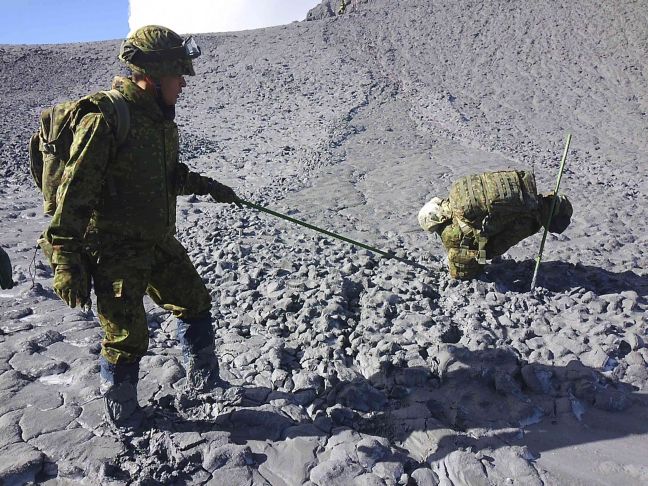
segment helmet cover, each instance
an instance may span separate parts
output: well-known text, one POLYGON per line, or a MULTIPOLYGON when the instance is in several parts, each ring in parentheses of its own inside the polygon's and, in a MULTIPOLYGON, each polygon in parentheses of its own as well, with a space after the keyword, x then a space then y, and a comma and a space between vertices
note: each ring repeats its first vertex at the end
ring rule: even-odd
POLYGON ((200 55, 200 50, 191 36, 185 40, 172 30, 162 26, 154 25, 147 25, 136 30, 127 37, 121 46, 119 58, 131 71, 149 75, 154 78, 159 78, 165 76, 195 75, 192 59, 200 55))

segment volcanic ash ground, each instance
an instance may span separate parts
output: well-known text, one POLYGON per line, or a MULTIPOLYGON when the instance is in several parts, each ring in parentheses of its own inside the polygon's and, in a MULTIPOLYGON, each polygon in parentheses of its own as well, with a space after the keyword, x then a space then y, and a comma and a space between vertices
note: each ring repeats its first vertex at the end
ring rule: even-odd
POLYGON ((335 16, 336 2, 323 2, 304 22, 254 31, 197 36, 203 51, 178 107, 182 160, 192 168, 232 186, 246 199, 397 254, 430 270, 391 260, 256 211, 218 205, 202 197, 179 197, 178 234, 212 294, 222 377, 243 390, 242 399, 231 402, 221 395, 181 406, 175 398, 183 380, 173 318, 146 300, 151 348, 142 361, 138 398, 147 415, 145 432, 121 437, 102 427, 97 362, 101 333, 96 313, 69 309, 52 293, 52 271, 40 252, 32 263, 34 242, 48 222, 28 172, 27 141, 43 108, 109 86, 118 66, 118 41, 56 46, 0 46, 0 243, 13 258, 16 288, 0 292, 0 483, 86 484, 339 485, 647 484, 648 480, 647 196, 648 28, 645 5, 627 0, 451 2, 378 0, 352 2, 345 15, 335 16), (469 173, 508 168, 533 169, 542 192, 552 190, 566 133, 574 137, 561 187, 576 207, 572 224, 563 235, 549 236, 536 292, 528 291, 540 234, 519 244, 473 282, 449 280, 440 241, 417 228, 416 212, 432 195, 445 195, 452 180, 469 173))

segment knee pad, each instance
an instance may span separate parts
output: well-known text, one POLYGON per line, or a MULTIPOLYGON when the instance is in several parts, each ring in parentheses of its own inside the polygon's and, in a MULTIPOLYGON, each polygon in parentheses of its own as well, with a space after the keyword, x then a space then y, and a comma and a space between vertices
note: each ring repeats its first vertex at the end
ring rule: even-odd
POLYGON ((480 250, 470 250, 463 248, 452 248, 448 250, 448 257, 449 269, 451 277, 457 279, 469 279, 473 278, 483 271, 484 265, 479 263, 480 254, 480 250))

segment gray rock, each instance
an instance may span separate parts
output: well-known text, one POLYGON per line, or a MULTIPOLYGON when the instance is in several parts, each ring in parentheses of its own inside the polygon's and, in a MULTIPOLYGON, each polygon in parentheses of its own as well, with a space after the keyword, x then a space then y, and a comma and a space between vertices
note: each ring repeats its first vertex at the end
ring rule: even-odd
POLYGON ((368 470, 371 470, 375 463, 390 455, 391 452, 385 439, 380 440, 376 438, 371 437, 369 438, 364 438, 356 444, 356 452, 358 463, 368 470))
POLYGON ((490 484, 483 465, 474 454, 465 451, 457 450, 447 455, 443 461, 448 479, 454 484, 464 484, 474 486, 489 486, 490 484))
POLYGON ((79 417, 77 417, 77 421, 85 428, 89 430, 97 430, 103 422, 104 406, 102 398, 97 398, 81 405, 82 411, 79 417))
POLYGON ((579 360, 586 366, 596 369, 603 370, 608 362, 609 358, 608 354, 599 346, 595 345, 590 351, 584 353, 579 356, 579 360))
POLYGON ((88 349, 78 347, 66 342, 60 341, 51 344, 41 351, 40 354, 47 356, 54 360, 66 363, 73 368, 77 367, 79 360, 92 360, 92 362, 96 364, 96 358, 90 353, 88 349))
POLYGON ((495 467, 489 470, 489 479, 496 484, 505 484, 512 479, 517 483, 532 486, 541 486, 545 484, 534 466, 530 461, 534 458, 526 447, 513 446, 500 448, 496 450, 491 454, 494 459, 493 463, 495 467))
POLYGON ((22 438, 26 441, 43 434, 62 430, 68 427, 72 422, 76 418, 80 415, 82 409, 63 406, 52 410, 43 411, 33 406, 26 408, 20 421, 20 425, 22 429, 22 438))
POLYGON ((33 314, 33 309, 28 307, 26 308, 17 309, 9 311, 4 314, 3 319, 10 320, 18 320, 33 314))
POLYGON ((56 461, 61 469, 80 472, 87 476, 97 476, 106 463, 111 463, 124 452, 124 445, 113 437, 107 435, 101 437, 95 436, 90 432, 82 428, 71 429, 58 431, 41 435, 32 439, 31 444, 44 453, 50 459, 56 461), (65 447, 60 446, 65 443, 65 447))
POLYGON ((437 475, 431 469, 427 468, 418 468, 412 472, 411 476, 414 481, 416 486, 435 486, 439 485, 439 479, 437 475))
POLYGON ((324 386, 324 379, 319 374, 305 370, 291 376, 294 384, 293 392, 297 392, 303 390, 314 389, 317 395, 323 390, 324 386))
POLYGON ((335 0, 323 0, 320 4, 310 10, 307 14, 306 20, 311 21, 317 20, 321 20, 326 18, 335 16, 335 12, 337 8, 335 5, 335 0))
POLYGON ((229 420, 233 426, 232 439, 237 440, 247 440, 252 439, 263 440, 267 439, 275 441, 279 439, 287 428, 294 425, 293 421, 282 415, 273 407, 269 405, 265 405, 252 409, 241 409, 233 411, 229 416, 229 420))
POLYGON ((27 484, 35 481, 35 475, 42 470, 45 459, 45 455, 39 450, 29 444, 22 442, 18 442, 4 447, 0 447, 0 484, 11 485, 27 484))
POLYGON ((192 432, 178 432, 173 434, 173 439, 176 444, 181 451, 185 451, 198 445, 203 443, 206 440, 197 432, 192 432))
POLYGON ((47 330, 27 339, 20 347, 23 350, 36 352, 41 351, 45 348, 47 348, 53 344, 63 341, 64 337, 58 331, 52 330, 47 330))
POLYGON ((631 364, 625 371, 625 380, 629 380, 634 383, 644 384, 644 383, 648 382, 648 367, 644 364, 631 364))
POLYGON ((357 453, 355 445, 351 442, 344 442, 336 445, 329 449, 329 460, 353 463, 357 463, 359 462, 357 453))
POLYGON ((552 379, 553 377, 553 372, 548 368, 536 365, 526 365, 521 368, 521 373, 524 384, 535 393, 546 394, 552 393, 553 389, 552 379))
MULTIPOLYGON (((60 393, 52 387, 36 382, 28 383, 21 387, 19 385, 25 383, 21 380, 14 381, 17 391, 12 391, 12 387, 7 390, 3 390, 0 384, 0 414, 10 411, 32 406, 40 410, 48 410, 60 407, 63 403, 63 399, 60 393)), ((9 371, 0 376, 0 383, 6 375, 13 375, 14 371, 9 371)))
POLYGON ((359 464, 341 460, 331 460, 322 462, 310 470, 310 480, 318 486, 347 486, 353 482, 354 478, 364 473, 364 469, 359 464))
POLYGON ((23 410, 16 411, 7 413, 0 417, 0 448, 23 441, 21 429, 19 423, 23 413, 23 410))
POLYGON ((254 481, 255 477, 252 471, 249 467, 223 467, 212 472, 212 476, 205 486, 221 486, 225 485, 238 486, 255 486, 258 484, 262 486, 266 485, 266 482, 254 481))
POLYGON ((352 486, 384 486, 387 484, 384 479, 377 475, 372 473, 366 473, 358 476, 353 479, 352 486))
POLYGON ((382 461, 376 463, 371 470, 372 473, 380 477, 385 480, 389 484, 398 483, 401 477, 404 473, 404 468, 403 464, 399 461, 382 461))
POLYGON ((3 322, 0 328, 3 334, 12 334, 33 329, 33 325, 29 322, 17 321, 11 322, 3 322))
POLYGON ((382 410, 387 403, 387 399, 383 393, 373 387, 367 381, 357 381, 353 383, 345 384, 337 393, 336 400, 341 404, 353 409, 365 412, 382 410))
POLYGON ((293 437, 269 446, 262 451, 267 457, 266 461, 259 465, 259 472, 272 484, 277 486, 284 485, 288 486, 296 484, 303 484, 309 477, 309 471, 317 463, 315 451, 319 446, 319 441, 317 436, 313 437, 293 437))
POLYGON ((624 338, 624 339, 629 345, 632 351, 637 351, 645 346, 644 338, 638 334, 633 332, 629 332, 624 338))
POLYGON ((228 444, 222 445, 217 443, 215 447, 209 444, 203 454, 203 458, 202 467, 206 470, 212 473, 216 470, 224 467, 228 468, 245 468, 254 463, 250 448, 247 446, 232 444, 228 444))
POLYGON ((67 363, 55 360, 43 355, 36 353, 32 354, 27 352, 21 352, 15 354, 10 361, 11 366, 18 371, 33 378, 64 373, 68 368, 67 363))

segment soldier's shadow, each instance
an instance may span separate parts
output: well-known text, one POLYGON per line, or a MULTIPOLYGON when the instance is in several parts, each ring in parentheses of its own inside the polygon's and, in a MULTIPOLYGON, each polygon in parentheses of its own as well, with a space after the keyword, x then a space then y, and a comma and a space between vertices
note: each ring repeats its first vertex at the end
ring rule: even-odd
MULTIPOLYGON (((541 264, 537 279, 537 286, 556 292, 568 291, 579 287, 597 294, 617 293, 628 290, 637 292, 639 296, 644 297, 648 296, 648 276, 640 275, 632 271, 614 272, 595 266, 557 261, 548 261, 541 264)), ((495 261, 487 266, 485 273, 482 279, 500 284, 504 287, 519 292, 529 291, 535 260, 518 261, 506 259, 495 261)))
POLYGON ((616 381, 604 373, 586 366, 575 360, 564 366, 555 366, 524 363, 511 351, 504 349, 472 351, 460 346, 442 345, 438 354, 439 363, 434 373, 430 373, 427 381, 422 380, 428 368, 406 368, 388 367, 367 380, 386 396, 387 402, 383 409, 363 417, 356 427, 362 432, 385 436, 408 451, 420 461, 435 461, 460 448, 484 449, 493 450, 514 444, 527 445, 534 454, 565 447, 648 433, 648 399, 629 384, 616 381), (421 443, 434 444, 432 453, 421 443))
POLYGON ((335 429, 346 428, 385 438, 405 453, 400 460, 411 462, 435 461, 460 448, 468 447, 479 450, 493 450, 514 444, 527 445, 534 454, 565 447, 648 433, 648 416, 647 399, 628 384, 616 381, 602 372, 573 361, 565 367, 524 363, 511 350, 495 349, 472 351, 456 345, 440 345, 437 350, 429 350, 434 362, 430 367, 409 368, 386 365, 368 378, 358 377, 352 381, 341 381, 307 398, 302 394, 280 392, 257 386, 247 387, 244 402, 213 420, 188 420, 180 417, 157 425, 172 431, 227 431, 233 443, 243 444, 249 441, 279 441, 296 437, 328 437, 335 429), (320 400, 320 412, 315 419, 304 414, 297 416, 289 411, 320 400))

